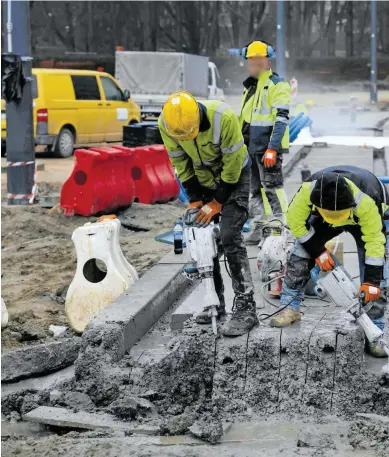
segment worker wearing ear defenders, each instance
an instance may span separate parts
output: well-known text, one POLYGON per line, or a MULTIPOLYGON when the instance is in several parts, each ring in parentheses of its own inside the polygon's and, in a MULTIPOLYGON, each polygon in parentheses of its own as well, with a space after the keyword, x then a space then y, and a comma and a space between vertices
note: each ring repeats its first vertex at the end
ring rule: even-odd
POLYGON ((283 187, 283 177, 282 168, 283 154, 289 152, 289 110, 291 91, 289 84, 282 78, 271 70, 269 58, 275 55, 273 47, 264 41, 254 41, 242 49, 242 57, 248 61, 248 68, 250 75, 243 83, 245 89, 243 94, 240 115, 240 122, 244 139, 253 162, 252 169, 250 214, 254 219, 255 226, 253 232, 246 241, 247 244, 258 244, 261 238, 264 221, 273 215, 283 218, 288 206, 287 196, 283 187))

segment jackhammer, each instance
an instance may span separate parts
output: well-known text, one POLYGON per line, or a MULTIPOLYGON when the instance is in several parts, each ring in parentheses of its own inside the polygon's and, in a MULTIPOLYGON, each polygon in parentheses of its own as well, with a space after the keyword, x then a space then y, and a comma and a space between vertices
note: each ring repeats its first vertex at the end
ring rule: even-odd
POLYGON ((262 239, 258 246, 260 250, 257 259, 257 267, 260 272, 261 280, 268 289, 268 294, 275 296, 279 296, 282 289, 282 279, 284 275, 289 251, 293 243, 289 242, 289 231, 284 222, 276 217, 266 222, 262 228, 262 239))
POLYGON ((370 343, 378 343, 389 357, 389 346, 382 337, 383 333, 371 320, 367 313, 374 303, 365 304, 363 296, 359 296, 357 288, 353 280, 344 268, 340 265, 335 256, 332 256, 337 266, 332 270, 320 276, 320 268, 316 265, 311 271, 311 279, 317 283, 314 289, 316 295, 320 298, 328 297, 337 307, 347 307, 346 311, 352 315, 363 331, 366 337, 370 343))
POLYGON ((195 265, 184 268, 184 274, 192 281, 200 280, 201 284, 204 289, 204 309, 207 309, 212 321, 212 328, 215 335, 217 335, 217 307, 221 304, 215 289, 213 273, 214 258, 218 255, 217 242, 219 235, 219 227, 212 222, 207 227, 198 227, 193 225, 194 213, 185 220, 184 234, 187 248, 190 259, 195 265))

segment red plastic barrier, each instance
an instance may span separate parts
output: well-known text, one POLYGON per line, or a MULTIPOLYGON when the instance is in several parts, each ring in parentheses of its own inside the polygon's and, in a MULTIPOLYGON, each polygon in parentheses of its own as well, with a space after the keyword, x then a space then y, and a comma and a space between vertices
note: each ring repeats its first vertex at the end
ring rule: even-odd
POLYGON ((70 177, 64 184, 61 191, 60 204, 67 216, 77 214, 88 216, 95 214, 110 212, 121 207, 130 206, 135 198, 135 188, 132 173, 136 154, 129 148, 120 149, 111 147, 100 147, 87 150, 79 149, 75 151, 75 166, 70 177))
POLYGON ((177 198, 180 192, 180 188, 175 175, 174 170, 170 162, 166 149, 162 144, 142 147, 132 148, 128 148, 120 146, 114 146, 120 150, 129 150, 135 153, 134 162, 132 166, 132 175, 135 185, 135 192, 136 200, 141 203, 152 204, 158 202, 165 202, 177 198))

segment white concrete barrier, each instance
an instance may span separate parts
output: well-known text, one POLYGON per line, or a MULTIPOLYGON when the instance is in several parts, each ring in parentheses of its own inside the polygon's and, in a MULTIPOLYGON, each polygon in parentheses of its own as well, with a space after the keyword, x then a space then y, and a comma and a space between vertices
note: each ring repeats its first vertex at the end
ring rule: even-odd
POLYGON ((138 279, 137 271, 125 258, 121 250, 119 242, 120 222, 117 218, 103 217, 95 223, 87 223, 75 230, 72 237, 77 252, 77 268, 75 276, 69 287, 66 298, 65 308, 71 327, 78 332, 82 332, 91 318, 95 316, 99 311, 108 306, 115 300, 138 279))

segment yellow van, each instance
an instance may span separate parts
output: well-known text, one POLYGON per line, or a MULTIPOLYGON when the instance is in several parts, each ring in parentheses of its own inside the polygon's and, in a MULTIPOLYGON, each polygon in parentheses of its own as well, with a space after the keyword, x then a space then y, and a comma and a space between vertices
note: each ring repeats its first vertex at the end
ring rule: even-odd
MULTIPOLYGON (((95 71, 79 70, 33 69, 33 110, 35 145, 46 145, 48 150, 58 157, 70 157, 75 146, 86 146, 94 143, 122 141, 122 126, 140 121, 140 110, 138 105, 130 99, 130 93, 126 90, 122 90, 117 81, 107 73, 95 71)), ((6 138, 6 115, 3 99, 1 106, 2 130, 2 151, 6 138)))

